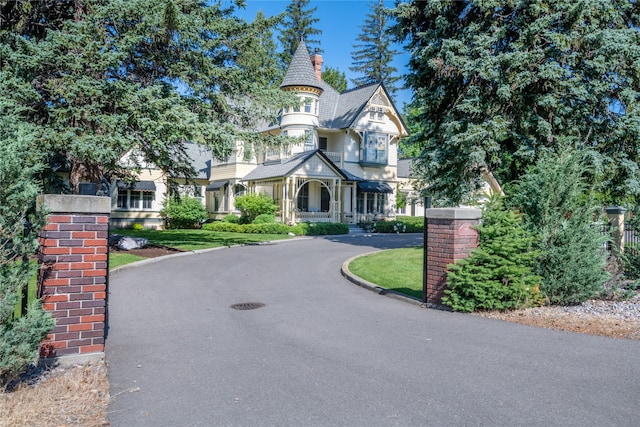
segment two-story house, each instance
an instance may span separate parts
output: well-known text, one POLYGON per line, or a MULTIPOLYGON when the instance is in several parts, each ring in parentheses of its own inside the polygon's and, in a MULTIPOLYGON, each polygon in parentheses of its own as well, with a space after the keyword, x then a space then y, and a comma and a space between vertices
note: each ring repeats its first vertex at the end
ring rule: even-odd
POLYGON ((261 132, 298 138, 304 142, 268 151, 261 151, 248 142, 239 142, 233 155, 223 161, 213 161, 211 173, 212 182, 207 186, 209 211, 220 214, 234 212, 234 197, 247 191, 268 194, 280 205, 279 218, 284 223, 311 221, 358 223, 369 219, 395 217, 395 185, 397 181, 397 151, 399 138, 407 135, 406 128, 383 84, 377 83, 339 93, 322 79, 322 56, 316 53, 310 57, 305 42, 300 42, 280 88, 295 93, 301 100, 300 107, 284 109, 277 124, 266 128, 261 132))
MULTIPOLYGON (((264 150, 249 141, 238 141, 231 155, 223 160, 215 160, 207 150, 192 144, 186 144, 199 175, 194 185, 184 185, 178 190, 201 198, 211 218, 219 218, 230 213, 237 213, 234 198, 247 192, 263 193, 272 197, 279 206, 278 218, 282 223, 313 222, 335 222, 356 223, 395 216, 395 191, 397 180, 398 140, 407 135, 406 127, 383 84, 377 83, 339 93, 322 79, 322 57, 318 53, 310 56, 305 43, 301 42, 294 55, 280 88, 292 92, 300 98, 300 107, 282 110, 277 124, 260 129, 265 134, 298 137, 301 142, 284 147, 264 150)), ((161 227, 160 210, 169 190, 168 179, 150 167, 132 189, 122 185, 112 188, 114 226, 125 226, 135 222, 161 227)))

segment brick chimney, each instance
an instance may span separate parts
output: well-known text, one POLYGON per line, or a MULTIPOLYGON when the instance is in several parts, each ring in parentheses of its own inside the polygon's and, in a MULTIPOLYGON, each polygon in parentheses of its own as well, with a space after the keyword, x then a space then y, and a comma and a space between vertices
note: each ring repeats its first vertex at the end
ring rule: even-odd
POLYGON ((322 82, 322 67, 323 61, 322 57, 319 53, 319 49, 315 49, 315 51, 313 55, 311 55, 311 60, 318 82, 322 82))

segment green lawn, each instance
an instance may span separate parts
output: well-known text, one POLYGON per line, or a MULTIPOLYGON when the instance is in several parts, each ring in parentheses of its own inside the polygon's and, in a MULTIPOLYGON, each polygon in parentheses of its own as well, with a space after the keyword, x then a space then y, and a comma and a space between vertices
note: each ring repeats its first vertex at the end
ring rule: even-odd
POLYGON ((241 244, 290 239, 292 236, 277 234, 258 234, 217 232, 205 230, 190 230, 186 229, 166 230, 137 230, 124 229, 122 230, 111 230, 111 234, 118 234, 135 237, 140 237, 147 238, 150 244, 170 247, 185 250, 194 250, 234 245, 241 244))
POLYGON ((349 270, 357 276, 384 288, 396 291, 418 299, 422 299, 422 293, 423 247, 399 249, 386 250, 354 259, 349 265, 349 270))
POLYGON ((135 255, 124 252, 120 252, 116 253, 112 252, 109 255, 109 268, 112 269, 131 263, 142 260, 147 259, 144 257, 135 255))

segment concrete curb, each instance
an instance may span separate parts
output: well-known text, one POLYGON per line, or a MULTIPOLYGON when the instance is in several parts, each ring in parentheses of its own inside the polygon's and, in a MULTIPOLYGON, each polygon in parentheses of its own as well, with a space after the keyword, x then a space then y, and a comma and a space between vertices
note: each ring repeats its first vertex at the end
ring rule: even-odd
POLYGON ((388 297, 418 306, 422 308, 428 308, 428 305, 419 300, 397 292, 392 290, 387 289, 365 280, 351 273, 349 269, 349 264, 354 260, 360 257, 379 252, 381 251, 375 251, 358 255, 350 258, 343 262, 341 269, 341 274, 349 281, 356 285, 380 295, 388 297))

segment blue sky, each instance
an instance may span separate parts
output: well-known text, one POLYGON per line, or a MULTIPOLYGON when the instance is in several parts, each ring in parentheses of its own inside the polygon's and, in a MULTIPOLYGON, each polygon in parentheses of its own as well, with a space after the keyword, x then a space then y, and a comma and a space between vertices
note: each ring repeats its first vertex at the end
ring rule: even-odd
MULTIPOLYGON (((350 80, 357 76, 349 70, 352 61, 351 54, 357 41, 357 36, 362 32, 361 28, 370 10, 370 0, 349 0, 345 1, 331 0, 310 0, 308 8, 318 7, 313 16, 319 20, 315 27, 323 32, 316 37, 320 42, 323 57, 324 67, 337 68, 341 71, 346 73, 349 84, 349 88, 353 87, 350 80)), ((237 12, 237 16, 251 22, 260 9, 267 16, 277 15, 285 10, 290 1, 284 0, 246 0, 246 8, 237 12)), ((400 75, 408 73, 406 65, 410 55, 399 46, 394 47, 399 52, 392 65, 396 67, 400 75)), ((407 90, 398 91, 396 99, 396 107, 402 111, 404 102, 410 102, 411 92, 407 90)), ((393 7, 393 1, 385 1, 386 7, 393 7)))

